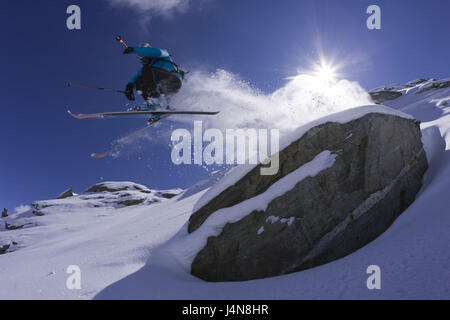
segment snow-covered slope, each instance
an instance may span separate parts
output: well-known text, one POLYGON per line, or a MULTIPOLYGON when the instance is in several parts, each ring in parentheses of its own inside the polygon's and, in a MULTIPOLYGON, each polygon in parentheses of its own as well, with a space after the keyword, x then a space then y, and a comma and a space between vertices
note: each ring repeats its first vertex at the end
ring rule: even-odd
POLYGON ((296 273, 272 278, 244 282, 208 283, 191 276, 184 262, 189 258, 186 223, 196 203, 214 183, 214 177, 182 195, 164 201, 127 206, 116 205, 117 198, 111 199, 112 205, 108 204, 108 199, 92 199, 87 192, 74 198, 44 202, 56 205, 42 209, 44 216, 37 217, 28 212, 18 217, 8 217, 11 224, 27 221, 35 225, 15 230, 0 229, 0 239, 4 242, 15 240, 15 251, 0 255, 0 298, 75 299, 108 298, 165 299, 238 299, 361 298, 376 299, 399 298, 450 298, 450 216, 448 191, 450 187, 450 113, 450 88, 440 85, 446 81, 426 80, 415 84, 399 85, 389 89, 403 93, 400 97, 383 102, 388 106, 409 114, 422 121, 423 140, 430 165, 424 181, 424 186, 415 201, 395 222, 387 231, 374 241, 350 255, 322 266, 296 273), (368 265, 378 265, 381 269, 381 290, 368 290, 366 285, 368 265), (78 265, 81 270, 81 290, 66 289, 67 269, 69 265, 78 265))

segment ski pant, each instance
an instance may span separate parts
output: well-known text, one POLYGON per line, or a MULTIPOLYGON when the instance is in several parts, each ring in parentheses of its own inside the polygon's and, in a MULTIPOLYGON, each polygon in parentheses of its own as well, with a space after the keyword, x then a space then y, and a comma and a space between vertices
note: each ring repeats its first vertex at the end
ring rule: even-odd
POLYGON ((180 79, 172 72, 167 71, 162 69, 149 66, 144 66, 142 72, 141 76, 137 78, 135 82, 136 90, 141 91, 144 99, 146 100, 149 98, 159 98, 161 94, 166 95, 174 94, 180 89, 182 84, 180 79))

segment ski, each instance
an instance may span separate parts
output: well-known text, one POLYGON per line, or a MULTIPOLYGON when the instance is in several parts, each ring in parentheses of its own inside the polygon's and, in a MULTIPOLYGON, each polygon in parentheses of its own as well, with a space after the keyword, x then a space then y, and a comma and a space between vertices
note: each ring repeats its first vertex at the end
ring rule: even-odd
POLYGON ((115 151, 126 142, 132 138, 138 135, 146 130, 161 120, 162 120, 170 116, 170 114, 165 114, 167 115, 163 115, 157 120, 150 122, 144 127, 136 131, 121 139, 119 139, 118 143, 109 150, 103 153, 92 153, 91 156, 92 157, 97 159, 106 157, 115 151))
POLYGON ((90 157, 97 158, 103 158, 109 155, 115 151, 127 141, 148 129, 149 128, 156 123, 172 115, 181 115, 185 114, 198 115, 215 115, 220 112, 196 111, 182 111, 172 110, 168 110, 144 111, 135 111, 113 112, 96 113, 88 114, 75 114, 68 110, 68 113, 73 117, 78 119, 101 118, 119 116, 154 115, 160 115, 159 119, 154 121, 148 122, 146 126, 138 130, 119 140, 117 144, 115 145, 109 150, 103 153, 92 153, 90 157))
POLYGON ((101 118, 107 117, 122 116, 150 115, 157 114, 163 115, 168 114, 172 115, 177 114, 181 115, 185 114, 198 115, 217 115, 220 111, 179 111, 173 110, 139 111, 134 111, 112 112, 95 113, 89 114, 75 114, 68 110, 68 113, 73 117, 77 119, 101 118))

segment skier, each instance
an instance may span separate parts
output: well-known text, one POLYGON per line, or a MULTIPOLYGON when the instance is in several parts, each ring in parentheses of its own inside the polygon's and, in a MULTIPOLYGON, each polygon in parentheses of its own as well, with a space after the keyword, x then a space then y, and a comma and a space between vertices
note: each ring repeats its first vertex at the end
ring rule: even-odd
POLYGON ((153 48, 147 43, 142 43, 138 46, 134 47, 128 47, 119 34, 115 39, 122 44, 126 48, 123 53, 128 54, 134 53, 141 62, 143 66, 127 85, 125 91, 79 84, 68 83, 68 87, 74 87, 94 89, 99 90, 113 92, 125 93, 126 97, 131 101, 135 101, 134 88, 143 98, 145 102, 141 105, 122 112, 105 112, 85 114, 75 114, 67 110, 70 115, 77 119, 99 118, 110 117, 117 117, 133 115, 147 115, 151 114, 151 118, 147 121, 147 125, 123 138, 109 150, 103 153, 92 153, 91 156, 95 158, 102 158, 113 153, 125 142, 151 127, 157 121, 173 115, 181 114, 202 115, 217 115, 220 111, 182 110, 176 110, 168 107, 168 98, 180 90, 185 74, 172 59, 169 53, 164 49, 153 48))
MULTIPOLYGON (((178 65, 174 63, 169 53, 164 49, 153 48, 147 43, 142 43, 136 47, 127 47, 123 53, 128 54, 134 53, 141 62, 143 66, 129 82, 126 86, 125 93, 126 97, 131 101, 135 101, 134 90, 135 87, 137 93, 141 94, 145 102, 140 106, 133 109, 142 111, 159 109, 164 108, 168 108, 168 96, 176 93, 181 88, 184 77, 184 72, 180 69, 178 65)), ((157 116, 152 120, 157 120, 157 116)))

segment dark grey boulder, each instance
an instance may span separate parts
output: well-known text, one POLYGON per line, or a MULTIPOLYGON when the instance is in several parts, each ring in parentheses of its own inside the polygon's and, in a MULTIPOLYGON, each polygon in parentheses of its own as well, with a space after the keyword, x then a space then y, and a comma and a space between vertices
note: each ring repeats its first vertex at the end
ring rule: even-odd
POLYGON ((262 193, 277 181, 315 158, 319 153, 328 150, 336 155, 334 164, 313 177, 308 177, 297 183, 293 189, 271 200, 266 211, 253 211, 237 222, 226 224, 219 236, 210 236, 205 247, 196 255, 191 266, 191 274, 208 281, 236 281, 262 278, 294 272, 323 264, 344 256, 360 248, 384 232, 413 201, 422 184, 422 178, 428 166, 421 140, 421 133, 417 121, 396 116, 376 113, 370 113, 358 119, 345 123, 327 122, 311 129, 280 152, 280 170, 275 176, 260 176, 260 166, 256 167, 193 214, 189 220, 188 232, 195 232, 209 216, 219 209, 229 207, 262 193))

